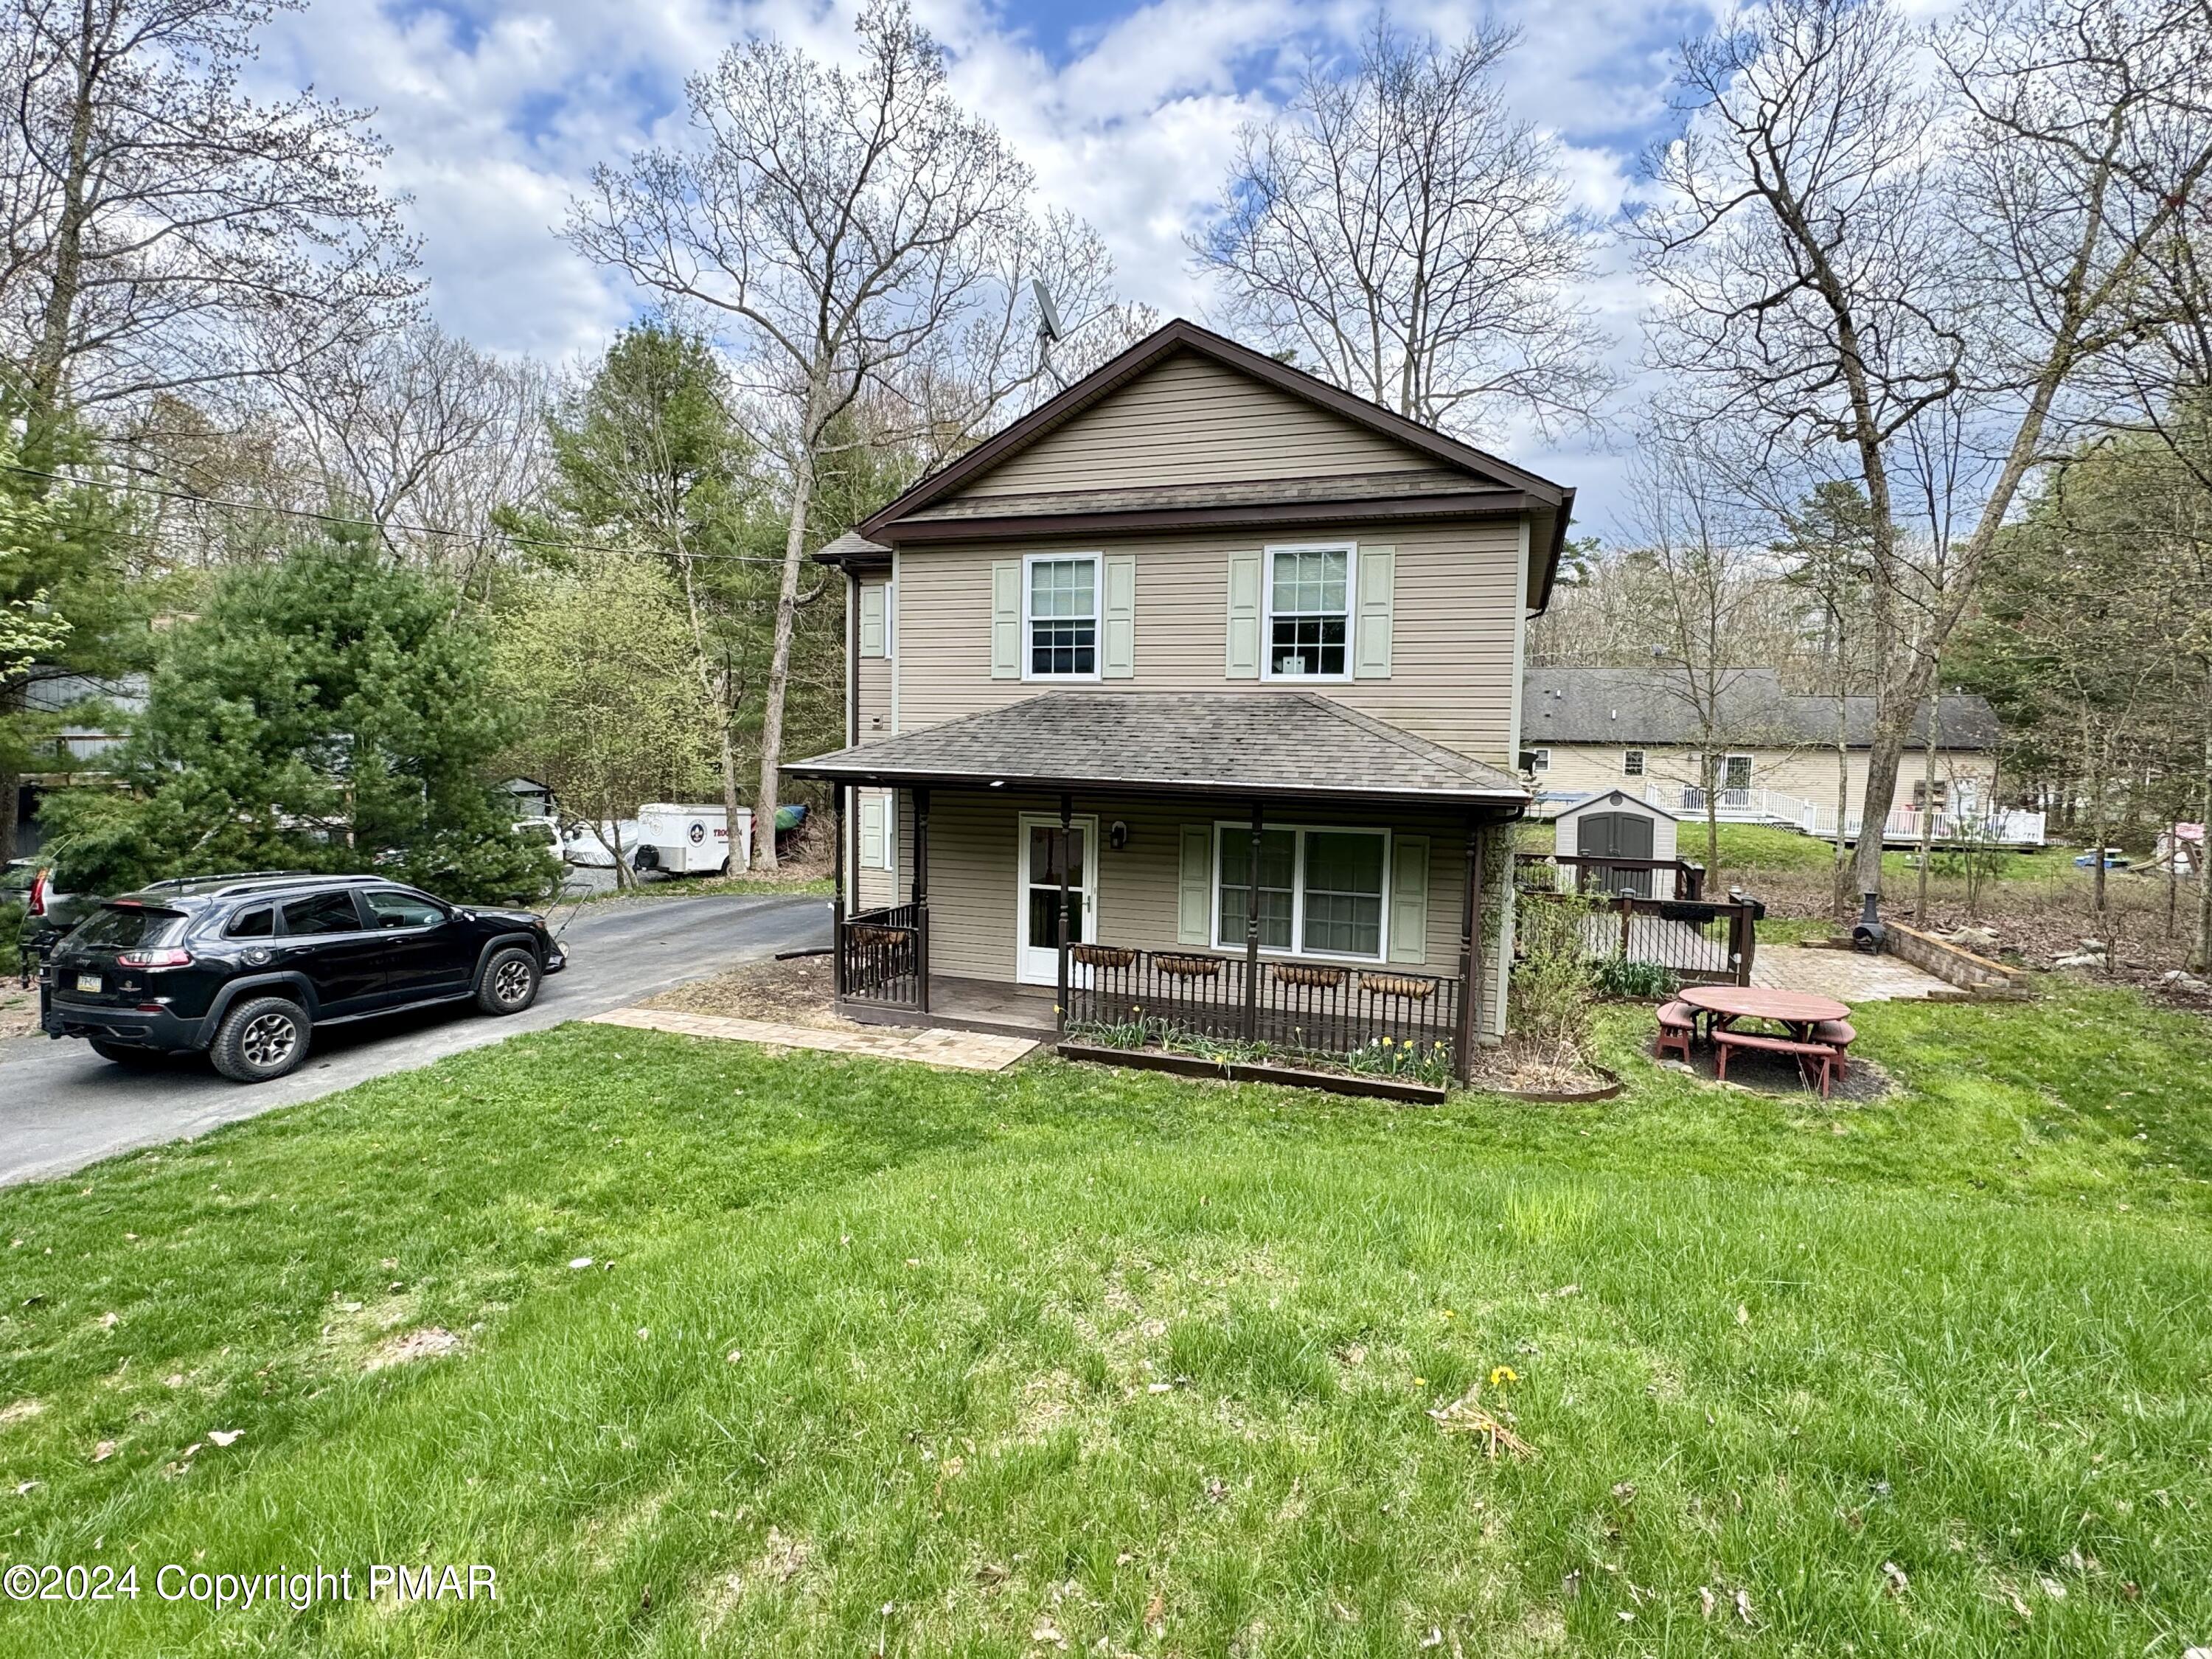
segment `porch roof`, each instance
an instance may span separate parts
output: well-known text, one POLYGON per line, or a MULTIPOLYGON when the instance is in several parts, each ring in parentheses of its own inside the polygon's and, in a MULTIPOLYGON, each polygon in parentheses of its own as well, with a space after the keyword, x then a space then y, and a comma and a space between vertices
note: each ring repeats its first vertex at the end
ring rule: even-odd
POLYGON ((1513 775, 1320 695, 1286 691, 1178 694, 1057 690, 911 732, 787 764, 789 776, 869 785, 911 784, 1066 790, 1110 787, 1133 793, 1310 798, 1338 800, 1413 798, 1504 808, 1526 805, 1532 796, 1513 775))

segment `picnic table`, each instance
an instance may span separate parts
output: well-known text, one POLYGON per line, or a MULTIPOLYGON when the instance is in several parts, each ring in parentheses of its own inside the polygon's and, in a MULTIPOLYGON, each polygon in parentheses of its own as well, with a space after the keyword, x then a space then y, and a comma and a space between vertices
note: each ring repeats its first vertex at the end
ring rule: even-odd
POLYGON ((1809 1084, 1816 1075, 1821 1095, 1826 1097, 1832 1077, 1838 1075, 1850 1034, 1846 1025, 1839 1034, 1829 1022, 1844 1023, 1850 1012, 1848 1006, 1828 997, 1767 988, 1726 985, 1690 987, 1680 994, 1694 1015, 1702 1012, 1708 1019, 1708 1039, 1715 1044, 1717 1075, 1725 1081, 1729 1049, 1741 1048, 1784 1054, 1795 1060, 1809 1084), (1784 1026, 1790 1034, 1784 1038, 1737 1030, 1737 1022, 1747 1019, 1766 1020, 1784 1026))
POLYGON ((1698 985, 1686 988, 1679 993, 1680 1000, 1708 1015, 1709 1029, 1731 1029, 1739 1019, 1765 1019, 1785 1026, 1795 1041, 1807 1041, 1814 1027, 1824 1022, 1846 1020, 1850 1012, 1848 1006, 1833 999, 1815 994, 1757 986, 1698 985))

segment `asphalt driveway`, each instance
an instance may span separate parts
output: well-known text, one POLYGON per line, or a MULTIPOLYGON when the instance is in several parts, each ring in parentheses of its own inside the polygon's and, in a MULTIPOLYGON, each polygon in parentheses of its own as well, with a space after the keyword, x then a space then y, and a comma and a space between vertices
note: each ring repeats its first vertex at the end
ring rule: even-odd
POLYGON ((181 1057, 160 1072, 136 1072, 103 1061, 83 1042, 35 1036, 0 1041, 0 1184, 59 1175, 120 1151, 205 1132, 219 1125, 339 1091, 373 1078, 421 1066, 452 1054, 621 1006, 681 982, 789 950, 829 945, 830 907, 825 898, 741 895, 601 902, 583 907, 562 936, 570 966, 546 981, 537 1004, 522 1015, 500 1019, 477 1014, 466 1005, 360 1022, 317 1034, 310 1057, 299 1070, 273 1083, 247 1087, 222 1079, 199 1057, 181 1057))

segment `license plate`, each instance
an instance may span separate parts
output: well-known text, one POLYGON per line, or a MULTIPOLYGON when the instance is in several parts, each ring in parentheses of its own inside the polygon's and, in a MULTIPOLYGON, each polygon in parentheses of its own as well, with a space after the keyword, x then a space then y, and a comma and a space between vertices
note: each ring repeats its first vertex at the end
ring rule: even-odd
POLYGON ((103 981, 100 975, 81 974, 76 976, 75 988, 78 993, 98 994, 103 989, 103 981))

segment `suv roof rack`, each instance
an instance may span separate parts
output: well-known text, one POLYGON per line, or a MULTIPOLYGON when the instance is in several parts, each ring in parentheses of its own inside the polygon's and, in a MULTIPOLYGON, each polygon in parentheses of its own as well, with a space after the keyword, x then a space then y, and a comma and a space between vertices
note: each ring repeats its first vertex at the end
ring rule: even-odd
POLYGON ((366 872, 331 873, 327 872, 269 871, 170 878, 147 884, 137 890, 149 893, 166 891, 197 896, 219 896, 305 884, 342 884, 390 881, 389 878, 366 872))

